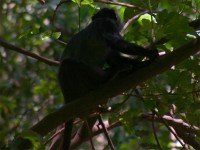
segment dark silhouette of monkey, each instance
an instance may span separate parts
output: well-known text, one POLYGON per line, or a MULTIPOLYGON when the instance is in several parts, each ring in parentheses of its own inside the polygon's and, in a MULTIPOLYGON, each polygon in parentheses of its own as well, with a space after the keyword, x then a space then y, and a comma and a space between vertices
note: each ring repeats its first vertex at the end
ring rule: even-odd
MULTIPOLYGON (((121 26, 122 28, 118 15, 113 9, 103 8, 96 13, 92 18, 92 22, 84 29, 75 35, 68 43, 62 55, 61 59, 61 63, 59 68, 58 79, 63 95, 64 95, 65 103, 68 103, 73 101, 99 86, 107 81, 121 68, 126 65, 131 65, 132 69, 137 69, 142 67, 151 62, 158 56, 157 50, 148 50, 144 48, 128 42, 124 40, 120 34, 121 26), (125 57, 121 54, 125 54, 129 56, 135 56, 146 57, 149 59, 146 61, 137 61, 132 57, 125 57), (108 63, 108 68, 104 70, 104 65, 108 63)), ((69 150, 72 129, 73 123, 73 119, 65 122, 65 127, 63 145, 63 150, 69 150)))

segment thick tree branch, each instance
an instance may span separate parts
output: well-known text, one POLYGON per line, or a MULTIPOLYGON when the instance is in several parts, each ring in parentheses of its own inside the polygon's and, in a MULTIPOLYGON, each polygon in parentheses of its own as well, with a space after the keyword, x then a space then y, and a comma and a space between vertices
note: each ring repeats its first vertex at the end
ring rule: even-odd
POLYGON ((27 56, 29 56, 45 63, 49 65, 58 66, 59 64, 59 62, 58 61, 54 61, 47 58, 41 56, 34 53, 30 52, 29 51, 22 48, 20 48, 14 45, 10 44, 6 42, 0 38, 0 46, 4 47, 5 49, 9 49, 23 54, 27 56))
POLYGON ((42 136, 44 136, 49 132, 51 131, 59 125, 65 122, 70 119, 78 116, 84 114, 84 112, 91 109, 96 107, 98 105, 103 103, 107 101, 107 99, 111 98, 117 95, 134 87, 140 83, 143 82, 148 79, 169 69, 174 65, 175 65, 188 58, 189 56, 194 54, 200 51, 200 38, 195 39, 197 40, 192 41, 185 45, 162 57, 161 57, 155 62, 144 68, 130 74, 125 77, 119 77, 113 80, 99 88, 99 89, 92 91, 84 96, 80 98, 75 101, 64 106, 58 110, 48 115, 30 129, 36 132, 42 136))

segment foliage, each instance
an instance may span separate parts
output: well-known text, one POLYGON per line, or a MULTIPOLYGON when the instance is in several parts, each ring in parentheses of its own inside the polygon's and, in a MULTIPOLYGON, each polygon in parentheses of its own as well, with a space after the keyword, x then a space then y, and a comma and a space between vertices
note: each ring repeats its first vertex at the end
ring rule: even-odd
MULTIPOLYGON (((125 39, 143 46, 155 46, 162 53, 168 53, 192 40, 196 39, 198 35, 200 27, 195 28, 189 23, 200 18, 200 0, 176 0, 172 1, 168 0, 123 0, 124 5, 120 4, 109 4, 105 1, 97 0, 75 0, 58 5, 59 1, 54 0, 46 1, 44 5, 35 0, 25 1, 18 0, 14 1, 9 0, 0 2, 0 38, 19 47, 53 60, 59 60, 60 55, 69 39, 80 30, 87 26, 93 13, 100 8, 105 7, 113 8, 117 10, 123 22, 127 23, 131 18, 139 14, 139 16, 131 22, 123 33, 125 39), (165 39, 164 43, 156 42, 165 39), (137 7, 128 7, 131 5, 137 7)), ((110 115, 103 115, 105 120, 112 122, 120 121, 124 127, 115 128, 111 130, 113 143, 118 150, 139 149, 157 149, 159 146, 155 139, 154 134, 156 131, 159 142, 163 149, 170 149, 174 147, 181 147, 168 129, 164 123, 158 124, 154 121, 155 131, 152 128, 152 121, 144 121, 139 119, 141 115, 150 112, 157 112, 157 116, 167 115, 172 111, 171 106, 175 107, 175 112, 172 114, 174 118, 179 118, 191 125, 199 127, 200 123, 199 115, 200 91, 200 84, 199 57, 197 53, 178 65, 173 67, 165 73, 158 75, 139 85, 133 90, 118 96, 110 100, 107 107, 112 107, 112 111, 110 115)), ((13 147, 15 143, 11 142, 15 137, 19 135, 31 141, 35 149, 46 149, 39 144, 43 142, 39 136, 27 130, 46 115, 60 108, 63 104, 63 98, 57 83, 57 66, 51 66, 25 55, 12 51, 7 48, 3 48, 0 43, 0 146, 5 146, 13 147)), ((95 141, 99 147, 103 149, 107 142, 97 137, 95 141)), ((80 146, 83 149, 87 149, 90 145, 87 143, 80 146)), ((52 132, 43 139, 45 141, 51 136, 52 132)), ((197 131, 197 140, 199 142, 199 135, 197 131)))

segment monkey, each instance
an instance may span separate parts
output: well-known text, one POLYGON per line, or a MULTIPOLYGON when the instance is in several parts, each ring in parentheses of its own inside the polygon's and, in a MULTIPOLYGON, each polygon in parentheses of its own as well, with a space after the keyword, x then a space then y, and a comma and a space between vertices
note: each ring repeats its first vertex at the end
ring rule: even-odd
MULTIPOLYGON (((138 69, 149 64, 155 60, 158 55, 158 51, 154 49, 152 50, 148 50, 142 47, 124 40, 120 33, 122 26, 119 16, 114 9, 104 8, 98 11, 97 13, 92 16, 92 21, 87 27, 76 34, 71 38, 66 47, 61 57, 59 69, 58 74, 58 81, 66 104, 71 102, 84 95, 90 91, 95 89, 99 86, 109 81, 112 77, 117 72, 119 68, 123 68, 123 66, 130 65, 133 69, 138 69), (147 57, 149 59, 145 61, 138 61, 132 58, 131 56, 147 57), (129 55, 131 57, 125 57, 123 54, 129 55), (105 70, 105 64, 109 65, 105 70)), ((63 144, 62 149, 65 150, 69 150, 70 145, 73 122, 74 118, 65 123, 65 127, 63 144)))

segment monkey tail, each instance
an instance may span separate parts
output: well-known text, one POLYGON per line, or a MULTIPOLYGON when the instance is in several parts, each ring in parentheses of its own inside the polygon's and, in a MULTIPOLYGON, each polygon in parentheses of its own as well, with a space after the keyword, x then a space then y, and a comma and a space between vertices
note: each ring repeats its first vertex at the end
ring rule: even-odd
POLYGON ((70 120, 65 123, 65 127, 63 141, 63 150, 69 150, 71 141, 71 137, 73 124, 74 119, 72 119, 70 120))

